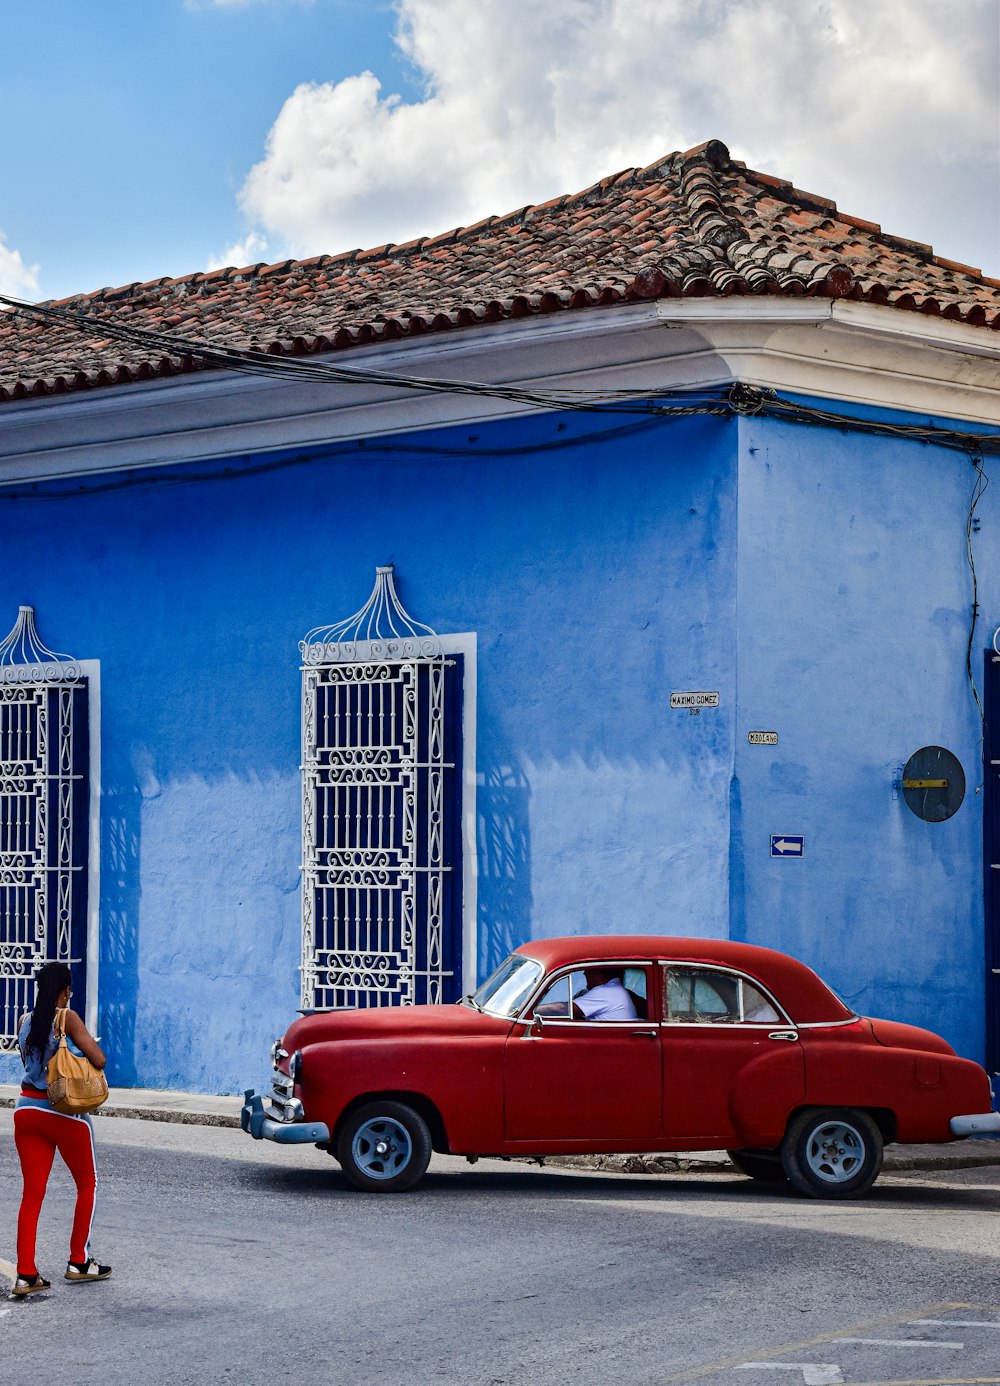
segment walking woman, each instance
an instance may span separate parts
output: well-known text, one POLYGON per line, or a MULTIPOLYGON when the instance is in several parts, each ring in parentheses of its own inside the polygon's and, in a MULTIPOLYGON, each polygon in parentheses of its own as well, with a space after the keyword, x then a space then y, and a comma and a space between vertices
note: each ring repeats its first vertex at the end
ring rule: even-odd
POLYGON ((106 1057, 78 1015, 68 1008, 71 995, 71 970, 65 963, 51 962, 43 965, 36 976, 36 1005, 19 1026, 18 1041, 26 1072, 14 1110, 14 1136, 23 1176, 23 1191, 17 1227, 17 1278, 11 1294, 16 1298, 50 1288, 50 1282, 40 1276, 34 1257, 39 1216, 56 1150, 68 1167, 76 1185, 77 1194, 65 1280, 75 1282, 105 1280, 111 1273, 111 1268, 92 1259, 89 1244, 97 1187, 93 1132, 88 1116, 56 1113, 47 1099, 47 1066, 59 1043, 55 1031, 56 1012, 62 1009, 66 1035, 98 1070, 105 1067, 106 1057))

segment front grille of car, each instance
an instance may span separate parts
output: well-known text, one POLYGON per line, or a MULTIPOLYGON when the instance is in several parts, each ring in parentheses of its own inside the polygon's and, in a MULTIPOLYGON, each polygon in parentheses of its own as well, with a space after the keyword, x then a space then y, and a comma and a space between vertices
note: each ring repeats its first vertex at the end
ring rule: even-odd
POLYGON ((276 1069, 273 1080, 271 1101, 275 1117, 282 1122, 290 1122, 303 1119, 303 1111, 301 1103, 293 1096, 294 1084, 291 1076, 276 1069))

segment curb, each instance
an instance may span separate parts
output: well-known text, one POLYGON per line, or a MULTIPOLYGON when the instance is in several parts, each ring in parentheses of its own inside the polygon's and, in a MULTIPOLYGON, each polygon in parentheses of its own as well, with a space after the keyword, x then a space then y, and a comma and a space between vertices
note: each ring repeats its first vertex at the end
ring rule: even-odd
POLYGON ((218 1113, 196 1112, 179 1109, 162 1109, 145 1107, 113 1106, 106 1105, 90 1115, 99 1117, 132 1119, 221 1128, 240 1129, 241 1125, 239 1117, 218 1113))
MULTIPOLYGON (((736 1171, 723 1150, 712 1152, 547 1156, 544 1163, 553 1168, 571 1168, 602 1172, 652 1175, 689 1174, 730 1174, 736 1171)), ((1000 1137, 980 1139, 968 1139, 950 1144, 931 1146, 888 1146, 885 1153, 883 1172, 956 1170, 1000 1165, 1000 1137)), ((113 1095, 105 1105, 92 1115, 102 1118, 119 1118, 240 1130, 239 1114, 198 1108, 198 1096, 178 1094, 177 1105, 142 1104, 113 1095)), ((0 1109, 14 1107, 17 1089, 6 1085, 0 1095, 0 1109)), ((218 1103, 240 1104, 241 1098, 206 1099, 218 1103)))
MULTIPOLYGON (((158 1105, 154 1101, 146 1103, 131 1101, 126 1097, 119 1097, 114 1092, 105 1104, 90 1116, 100 1118, 120 1118, 234 1129, 240 1129, 239 1107, 243 1104, 240 1098, 216 1098, 207 1100, 234 1105, 235 1111, 231 1114, 224 1111, 210 1111, 196 1105, 198 1099, 178 1094, 178 1103, 184 1104, 158 1105)), ((0 1091, 0 1109, 14 1108, 18 1090, 6 1085, 6 1091, 0 1091)))
POLYGON ((544 1165, 556 1168, 567 1168, 610 1173, 657 1175, 683 1173, 730 1174, 737 1171, 724 1152, 711 1152, 708 1158, 700 1152, 689 1154, 545 1156, 544 1165))
MULTIPOLYGON (((724 1151, 684 1153, 546 1157, 545 1163, 554 1167, 586 1169, 614 1173, 645 1174, 653 1175, 678 1173, 729 1174, 737 1172, 724 1151)), ((1000 1166, 1000 1138, 959 1142, 952 1146, 887 1146, 881 1172, 890 1173, 916 1170, 935 1171, 1000 1166)))

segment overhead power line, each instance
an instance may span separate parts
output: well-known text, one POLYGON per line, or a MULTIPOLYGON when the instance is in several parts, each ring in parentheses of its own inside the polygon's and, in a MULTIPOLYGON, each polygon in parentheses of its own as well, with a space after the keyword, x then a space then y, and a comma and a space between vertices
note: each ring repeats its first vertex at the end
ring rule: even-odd
POLYGON ((638 415, 648 418, 675 418, 699 415, 730 416, 760 416, 933 444, 969 454, 1000 454, 1000 434, 975 432, 929 422, 916 424, 869 419, 833 410, 824 410, 781 397, 771 389, 737 383, 708 391, 674 391, 652 396, 649 389, 588 390, 580 389, 541 390, 518 386, 417 375, 353 365, 345 366, 301 356, 285 356, 255 349, 216 345, 209 341, 137 327, 125 318, 24 301, 0 294, 0 303, 34 320, 92 336, 118 341, 177 361, 252 376, 329 385, 367 385, 418 393, 498 399, 530 409, 638 415))

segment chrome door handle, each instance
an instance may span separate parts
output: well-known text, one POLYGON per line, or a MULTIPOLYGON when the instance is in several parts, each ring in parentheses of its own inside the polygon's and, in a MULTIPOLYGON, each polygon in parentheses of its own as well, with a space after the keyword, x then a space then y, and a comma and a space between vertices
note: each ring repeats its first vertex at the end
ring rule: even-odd
POLYGON ((630 1032, 631 1035, 635 1037, 645 1037, 656 1038, 658 1033, 657 1029, 637 1029, 630 1032))
POLYGON ((796 1031, 786 1030, 772 1031, 768 1035, 769 1040, 782 1040, 795 1042, 798 1036, 796 1031))

